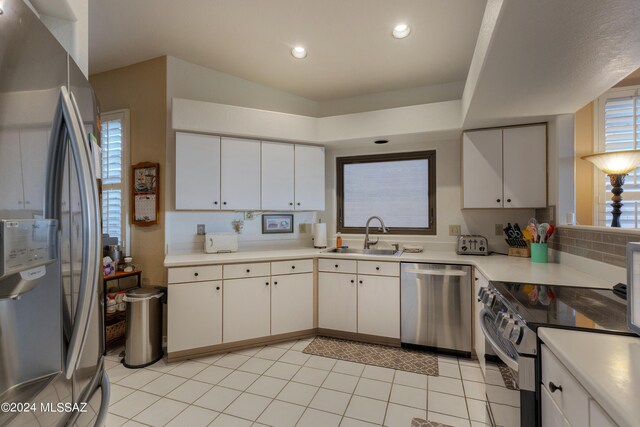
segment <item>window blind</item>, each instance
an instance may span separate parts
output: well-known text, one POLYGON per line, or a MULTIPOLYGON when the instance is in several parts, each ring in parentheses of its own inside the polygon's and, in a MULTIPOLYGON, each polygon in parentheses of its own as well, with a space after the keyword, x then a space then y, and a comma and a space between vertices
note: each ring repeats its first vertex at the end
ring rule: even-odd
MULTIPOLYGON (((344 227, 363 227, 370 216, 375 214, 383 218, 386 226, 404 228, 427 228, 429 224, 429 163, 427 159, 410 160, 346 164, 344 168, 344 227)), ((375 228, 379 225, 376 221, 375 228)))
POLYGON ((126 228, 127 222, 125 177, 126 165, 125 147, 126 143, 126 122, 124 113, 104 113, 102 117, 101 144, 102 150, 102 222, 103 232, 111 237, 117 237, 120 245, 126 248, 126 228))
MULTIPOLYGON (((599 99, 599 130, 600 151, 620 151, 640 148, 640 94, 638 88, 620 90, 612 90, 599 99)), ((627 176, 624 186, 622 214, 620 218, 621 226, 625 228, 638 228, 640 224, 639 212, 640 194, 640 167, 627 176)), ((608 178, 602 174, 598 200, 598 216, 599 225, 610 225, 612 219, 610 202, 611 196, 611 185, 608 178)))

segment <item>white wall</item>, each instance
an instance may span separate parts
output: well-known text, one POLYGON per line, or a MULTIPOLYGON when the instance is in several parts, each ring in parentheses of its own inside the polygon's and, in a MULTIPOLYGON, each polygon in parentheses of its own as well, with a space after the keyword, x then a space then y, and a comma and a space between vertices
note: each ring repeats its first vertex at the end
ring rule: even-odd
MULTIPOLYGON (((380 239, 385 242, 410 242, 423 245, 430 249, 452 249, 457 237, 448 235, 448 225, 461 225, 463 234, 480 234, 488 238, 491 251, 506 252, 507 246, 504 241, 504 236, 495 236, 495 224, 518 223, 522 225, 535 214, 533 209, 505 210, 507 209, 462 210, 461 175, 461 143, 459 139, 425 142, 418 136, 415 140, 396 145, 392 143, 382 146, 376 146, 342 149, 328 149, 326 155, 326 176, 327 182, 326 211, 319 216, 328 224, 328 232, 330 240, 334 238, 336 230, 336 157, 357 155, 426 150, 436 149, 436 197, 436 213, 437 236, 421 236, 385 235, 380 239)), ((361 240, 363 236, 345 236, 361 240)))

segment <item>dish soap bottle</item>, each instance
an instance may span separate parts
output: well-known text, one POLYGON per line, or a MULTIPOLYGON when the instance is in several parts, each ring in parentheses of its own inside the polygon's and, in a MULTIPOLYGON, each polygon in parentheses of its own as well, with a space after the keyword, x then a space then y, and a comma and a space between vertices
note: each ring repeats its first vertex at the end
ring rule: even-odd
POLYGON ((342 247, 343 242, 340 231, 339 233, 338 231, 336 239, 336 247, 338 248, 342 247))

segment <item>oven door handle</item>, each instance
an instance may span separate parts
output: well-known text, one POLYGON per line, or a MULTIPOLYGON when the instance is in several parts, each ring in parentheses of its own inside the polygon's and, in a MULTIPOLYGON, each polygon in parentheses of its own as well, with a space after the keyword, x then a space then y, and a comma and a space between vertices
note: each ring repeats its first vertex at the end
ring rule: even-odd
POLYGON ((518 370, 518 361, 509 356, 506 352, 503 351, 499 345, 495 342, 487 328, 484 321, 484 318, 489 315, 487 309, 482 309, 479 315, 479 319, 478 320, 483 333, 483 334, 498 357, 510 368, 517 372, 518 370))

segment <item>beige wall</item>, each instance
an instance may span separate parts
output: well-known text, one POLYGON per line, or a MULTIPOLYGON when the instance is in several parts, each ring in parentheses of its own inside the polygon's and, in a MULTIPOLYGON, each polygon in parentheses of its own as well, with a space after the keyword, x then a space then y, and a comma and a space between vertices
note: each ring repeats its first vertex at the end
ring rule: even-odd
POLYGON ((594 102, 591 102, 575 113, 575 171, 576 193, 576 220, 578 225, 593 225, 594 189, 593 165, 589 162, 585 160, 581 160, 580 157, 594 152, 594 102))
MULTIPOLYGON (((142 162, 154 162, 160 164, 160 174, 165 174, 166 116, 166 56, 90 76, 90 81, 100 102, 101 111, 106 112, 121 109, 130 109, 130 156, 131 164, 142 162)), ((152 285, 164 283, 164 227, 165 217, 163 208, 165 191, 160 185, 160 207, 159 224, 148 227, 131 226, 131 253, 135 263, 141 264, 143 271, 143 283, 152 285)))

